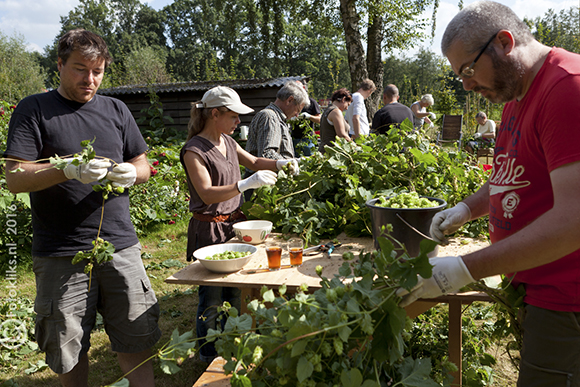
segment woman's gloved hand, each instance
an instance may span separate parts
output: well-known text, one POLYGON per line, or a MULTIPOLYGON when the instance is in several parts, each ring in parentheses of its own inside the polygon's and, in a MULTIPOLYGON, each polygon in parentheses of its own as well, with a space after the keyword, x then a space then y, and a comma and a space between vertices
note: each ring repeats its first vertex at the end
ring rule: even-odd
POLYGON ((272 185, 276 183, 277 179, 277 175, 275 172, 268 170, 259 170, 249 177, 245 179, 238 181, 238 189, 241 193, 249 189, 255 189, 265 185, 272 185))

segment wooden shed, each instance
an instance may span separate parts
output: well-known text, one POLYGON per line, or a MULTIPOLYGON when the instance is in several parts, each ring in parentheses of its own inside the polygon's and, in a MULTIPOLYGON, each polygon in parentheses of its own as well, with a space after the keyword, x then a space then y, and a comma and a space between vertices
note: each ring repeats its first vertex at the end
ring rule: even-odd
MULTIPOLYGON (((191 103, 200 100, 205 92, 215 86, 228 86, 235 90, 240 96, 243 103, 254 109, 254 113, 240 116, 241 125, 249 125, 255 113, 261 110, 276 99, 276 93, 287 81, 295 81, 308 80, 310 77, 300 76, 286 77, 260 79, 192 82, 181 82, 145 85, 123 86, 98 90, 99 94, 113 97, 122 100, 129 108, 136 120, 145 115, 142 110, 150 108, 150 101, 149 94, 150 90, 154 91, 162 102, 164 116, 169 116, 173 119, 173 123, 166 121, 167 126, 186 131, 190 115, 191 103)), ((146 124, 139 125, 145 128, 146 124)))

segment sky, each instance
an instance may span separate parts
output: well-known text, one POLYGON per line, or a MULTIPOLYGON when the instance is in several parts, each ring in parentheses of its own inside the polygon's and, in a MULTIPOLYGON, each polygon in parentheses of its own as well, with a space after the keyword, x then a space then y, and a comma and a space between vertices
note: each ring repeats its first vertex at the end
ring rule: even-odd
MULTIPOLYGON (((23 35, 29 51, 37 51, 42 53, 45 47, 51 44, 60 30, 60 17, 65 16, 79 4, 78 0, 0 0, 0 30, 5 36, 23 35)), ((557 13, 563 9, 568 9, 573 6, 579 6, 579 0, 498 0, 514 10, 516 14, 522 18, 527 17, 531 19, 543 15, 551 8, 557 13)), ((440 56, 440 40, 445 28, 448 23, 459 10, 458 5, 459 0, 441 0, 436 18, 436 34, 434 40, 424 43, 423 45, 440 56)), ((140 0, 157 10, 174 1, 172 0, 140 0)), ((468 5, 476 0, 463 0, 464 5, 468 5)), ((425 17, 431 17, 432 9, 426 13, 425 17)))

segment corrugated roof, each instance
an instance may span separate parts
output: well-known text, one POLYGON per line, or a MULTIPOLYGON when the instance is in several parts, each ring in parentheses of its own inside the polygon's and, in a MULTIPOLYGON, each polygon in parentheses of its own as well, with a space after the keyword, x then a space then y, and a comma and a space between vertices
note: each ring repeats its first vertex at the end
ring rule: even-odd
POLYGON ((282 87, 286 82, 305 79, 309 81, 309 77, 303 76, 293 76, 289 77, 267 78, 258 79, 223 80, 196 82, 185 82, 163 83, 148 85, 134 85, 122 86, 98 90, 99 94, 107 95, 136 94, 148 94, 151 86, 156 93, 196 91, 205 91, 218 85, 231 87, 233 89, 253 89, 269 87, 282 87))

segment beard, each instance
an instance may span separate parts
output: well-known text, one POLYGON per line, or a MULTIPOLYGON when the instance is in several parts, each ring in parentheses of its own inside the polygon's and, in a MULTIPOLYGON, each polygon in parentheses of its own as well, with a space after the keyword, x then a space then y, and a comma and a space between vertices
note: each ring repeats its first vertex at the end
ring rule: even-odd
POLYGON ((496 76, 494 80, 491 88, 479 87, 474 88, 473 91, 477 92, 483 90, 487 90, 493 93, 485 97, 492 103, 505 103, 516 99, 520 93, 524 71, 522 64, 511 57, 507 57, 506 59, 500 59, 493 49, 490 54, 494 71, 496 76))

